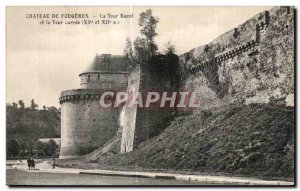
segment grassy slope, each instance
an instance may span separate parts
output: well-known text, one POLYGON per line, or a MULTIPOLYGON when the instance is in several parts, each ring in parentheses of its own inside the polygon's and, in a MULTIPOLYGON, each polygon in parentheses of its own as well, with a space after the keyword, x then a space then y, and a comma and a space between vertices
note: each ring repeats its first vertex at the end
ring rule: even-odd
POLYGON ((201 172, 222 173, 229 173, 233 175, 242 175, 266 177, 293 177, 294 165, 294 108, 271 105, 248 105, 250 106, 236 107, 221 113, 215 114, 204 112, 200 115, 183 116, 179 117, 159 135, 141 144, 139 148, 131 153, 102 156, 99 160, 99 165, 108 166, 133 166, 147 168, 181 170, 189 170, 201 172))

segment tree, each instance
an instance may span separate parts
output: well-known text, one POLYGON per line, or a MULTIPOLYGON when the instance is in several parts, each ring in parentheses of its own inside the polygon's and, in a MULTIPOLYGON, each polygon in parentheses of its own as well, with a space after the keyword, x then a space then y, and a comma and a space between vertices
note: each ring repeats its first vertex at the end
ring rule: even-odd
POLYGON ((50 150, 49 154, 51 155, 54 155, 56 152, 56 148, 57 150, 58 146, 55 141, 51 139, 48 144, 49 144, 49 152, 50 150))
POLYGON ((175 54, 176 50, 175 52, 175 46, 171 44, 170 40, 169 43, 168 41, 165 45, 165 49, 164 52, 166 55, 175 54))
POLYGON ((59 112, 57 108, 53 106, 52 106, 48 108, 48 111, 52 112, 57 113, 59 112))
POLYGON ((19 100, 18 103, 21 109, 24 109, 25 107, 25 105, 23 101, 21 100, 19 100))
POLYGON ((33 154, 34 141, 31 139, 30 139, 26 141, 25 145, 25 149, 26 149, 28 154, 33 154))
POLYGON ((33 98, 31 101, 31 105, 30 108, 34 110, 38 107, 37 103, 36 105, 33 98))
POLYGON ((37 141, 34 145, 34 149, 36 149, 37 150, 39 155, 41 155, 41 154, 46 152, 44 152, 45 146, 41 141, 37 141))
POLYGON ((17 108, 17 106, 18 108, 17 103, 13 102, 12 104, 14 108, 17 108))
POLYGON ((7 140, 6 147, 6 155, 9 156, 13 157, 17 156, 19 151, 18 144, 16 140, 7 140))
POLYGON ((134 41, 133 44, 127 37, 126 41, 126 45, 124 50, 124 54, 125 56, 128 60, 130 65, 128 66, 133 67, 137 65, 144 65, 149 64, 149 59, 150 61, 152 57, 157 54, 157 46, 154 41, 154 37, 157 35, 156 31, 156 27, 159 20, 158 18, 153 16, 152 13, 151 8, 140 14, 139 23, 140 28, 141 26, 140 34, 141 32, 141 37, 137 37, 134 41))
POLYGON ((153 40, 153 39, 157 34, 155 30, 156 30, 156 26, 159 21, 159 19, 158 18, 153 16, 152 14, 152 10, 150 9, 149 9, 144 12, 140 13, 139 24, 142 28, 140 31, 148 40, 153 40))
POLYGON ((18 141, 19 139, 18 147, 19 151, 19 155, 20 157, 24 157, 26 148, 26 143, 25 143, 23 138, 19 138, 18 141))
POLYGON ((156 30, 157 22, 158 24, 159 20, 158 18, 153 16, 152 13, 152 12, 151 8, 140 14, 139 22, 139 26, 141 26, 142 27, 140 31, 142 35, 143 35, 146 37, 147 43, 149 50, 150 56, 155 54, 157 50, 157 46, 154 42, 154 37, 157 35, 156 30))

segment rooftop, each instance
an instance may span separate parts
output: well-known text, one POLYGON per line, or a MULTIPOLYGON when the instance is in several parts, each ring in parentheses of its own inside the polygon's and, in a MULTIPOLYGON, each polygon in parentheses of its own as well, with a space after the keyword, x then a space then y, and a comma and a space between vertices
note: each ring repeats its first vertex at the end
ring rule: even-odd
POLYGON ((38 139, 35 143, 39 142, 44 143, 49 143, 50 141, 51 140, 52 140, 58 145, 62 144, 61 143, 61 138, 42 138, 38 139))
POLYGON ((102 54, 100 55, 96 55, 92 62, 80 75, 85 73, 104 72, 127 72, 127 62, 124 56, 120 55, 102 54))

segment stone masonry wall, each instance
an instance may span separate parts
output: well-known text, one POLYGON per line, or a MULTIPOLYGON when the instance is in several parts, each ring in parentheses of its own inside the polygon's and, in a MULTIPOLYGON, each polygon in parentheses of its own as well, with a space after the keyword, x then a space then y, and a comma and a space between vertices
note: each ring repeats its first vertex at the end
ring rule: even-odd
MULTIPOLYGON (((124 106, 121 111, 119 119, 120 123, 120 127, 122 128, 121 149, 121 153, 132 151, 134 147, 134 140, 136 123, 137 107, 137 106, 132 107, 128 107, 124 106)), ((130 75, 128 77, 128 87, 127 92, 131 92, 133 94, 139 92, 140 82, 140 68, 136 67, 134 71, 132 71, 130 75)))
MULTIPOLYGON (((160 108, 158 105, 150 107, 145 107, 123 108, 120 117, 120 122, 123 129, 121 145, 121 152, 129 152, 138 147, 144 141, 158 134, 165 127, 168 120, 176 115, 176 111, 174 108, 164 107, 160 108)), ((155 92, 173 92, 178 90, 179 84, 177 84, 178 78, 176 70, 176 63, 170 62, 170 60, 178 62, 178 57, 174 56, 167 57, 160 55, 153 59, 153 61, 146 66, 137 66, 134 71, 132 71, 128 78, 128 90, 131 92, 141 92, 143 97, 144 103, 148 92, 154 91, 155 92)))
POLYGON ((94 73, 85 73, 80 75, 81 80, 80 85, 81 88, 86 89, 111 89, 115 91, 122 91, 126 90, 127 86, 127 72, 96 72, 94 73))
POLYGON ((239 26, 225 33, 208 44, 194 49, 182 55, 179 60, 181 68, 181 81, 182 88, 191 91, 196 91, 201 104, 200 110, 217 110, 224 109, 228 106, 235 104, 265 103, 272 102, 279 104, 293 105, 294 87, 294 63, 295 65, 294 50, 295 46, 294 37, 294 7, 275 7, 270 10, 266 11, 255 16, 239 26))
MULTIPOLYGON (((103 93, 108 91, 116 93, 116 92, 125 91, 127 87, 127 63, 123 56, 112 56, 109 54, 103 54, 101 55, 96 55, 93 61, 84 72, 79 75, 81 79, 80 87, 83 89, 78 89, 63 91, 59 99, 61 106, 61 145, 60 158, 75 158, 88 153, 102 146, 110 140, 117 136, 119 127, 118 118, 120 114, 121 108, 112 107, 106 108, 100 105, 100 98, 103 93)), ((110 99, 113 103, 116 99, 115 95, 109 98, 107 96, 106 99, 110 99)))
POLYGON ((61 130, 61 145, 60 158, 73 158, 90 152, 106 143, 110 139, 116 135, 118 127, 118 117, 119 113, 118 108, 106 108, 100 107, 99 102, 100 97, 103 92, 93 89, 78 89, 76 90, 70 90, 62 92, 60 99, 61 107, 61 126, 63 127, 61 130))

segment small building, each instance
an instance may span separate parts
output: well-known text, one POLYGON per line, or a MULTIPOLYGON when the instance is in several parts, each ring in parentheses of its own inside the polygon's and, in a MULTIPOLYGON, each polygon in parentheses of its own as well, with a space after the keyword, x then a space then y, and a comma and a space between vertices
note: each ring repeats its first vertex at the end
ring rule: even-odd
POLYGON ((61 138, 42 138, 38 139, 35 143, 39 142, 44 143, 49 143, 51 139, 52 140, 60 147, 61 142, 61 138))

